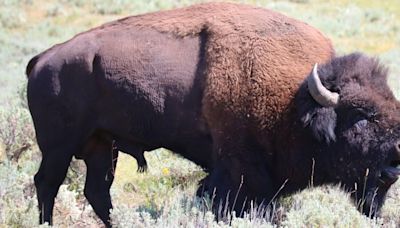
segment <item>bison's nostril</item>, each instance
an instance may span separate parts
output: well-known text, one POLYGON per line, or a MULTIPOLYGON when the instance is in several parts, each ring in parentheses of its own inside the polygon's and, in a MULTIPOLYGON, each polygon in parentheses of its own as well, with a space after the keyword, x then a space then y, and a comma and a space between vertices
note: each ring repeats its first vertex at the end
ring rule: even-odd
POLYGON ((400 141, 398 141, 395 146, 396 151, 400 153, 400 141))

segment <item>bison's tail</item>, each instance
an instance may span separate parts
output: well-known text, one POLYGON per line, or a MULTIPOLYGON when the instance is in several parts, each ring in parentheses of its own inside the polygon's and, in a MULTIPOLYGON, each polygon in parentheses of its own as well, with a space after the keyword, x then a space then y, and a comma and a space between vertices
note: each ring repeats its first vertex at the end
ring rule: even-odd
POLYGON ((25 72, 27 77, 29 77, 30 74, 33 69, 38 61, 41 55, 41 54, 34 56, 28 63, 27 68, 26 66, 26 70, 25 72))

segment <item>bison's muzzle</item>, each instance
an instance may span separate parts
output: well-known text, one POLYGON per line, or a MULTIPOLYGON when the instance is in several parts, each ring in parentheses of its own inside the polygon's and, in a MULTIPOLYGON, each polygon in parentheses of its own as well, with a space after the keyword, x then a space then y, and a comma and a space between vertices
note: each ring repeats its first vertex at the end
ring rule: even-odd
MULTIPOLYGON (((382 171, 380 176, 379 179, 382 185, 389 187, 391 185, 397 181, 399 177, 400 173, 400 169, 396 167, 388 166, 390 167, 387 167, 382 171)), ((399 164, 398 162, 397 164, 399 164)))
POLYGON ((382 187, 389 187, 397 181, 400 175, 400 141, 399 141, 394 145, 395 154, 394 158, 390 161, 390 164, 383 169, 380 175, 379 180, 381 183, 382 187))

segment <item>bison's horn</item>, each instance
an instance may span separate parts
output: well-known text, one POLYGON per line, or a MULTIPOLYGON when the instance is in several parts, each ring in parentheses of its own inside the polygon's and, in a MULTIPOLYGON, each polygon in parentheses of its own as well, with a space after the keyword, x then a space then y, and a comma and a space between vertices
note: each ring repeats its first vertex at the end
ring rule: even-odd
POLYGON ((321 105, 325 107, 333 107, 337 105, 339 101, 339 95, 338 93, 329 91, 328 89, 324 87, 317 72, 318 64, 315 64, 311 75, 308 80, 308 88, 311 95, 314 99, 316 101, 321 105))

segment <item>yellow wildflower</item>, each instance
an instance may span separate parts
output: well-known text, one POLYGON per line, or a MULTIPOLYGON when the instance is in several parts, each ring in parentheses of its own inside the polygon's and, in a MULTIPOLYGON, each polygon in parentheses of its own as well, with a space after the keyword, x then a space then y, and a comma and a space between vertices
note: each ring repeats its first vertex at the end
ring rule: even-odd
POLYGON ((165 175, 169 175, 170 173, 170 172, 169 168, 165 167, 162 169, 162 173, 165 175))

